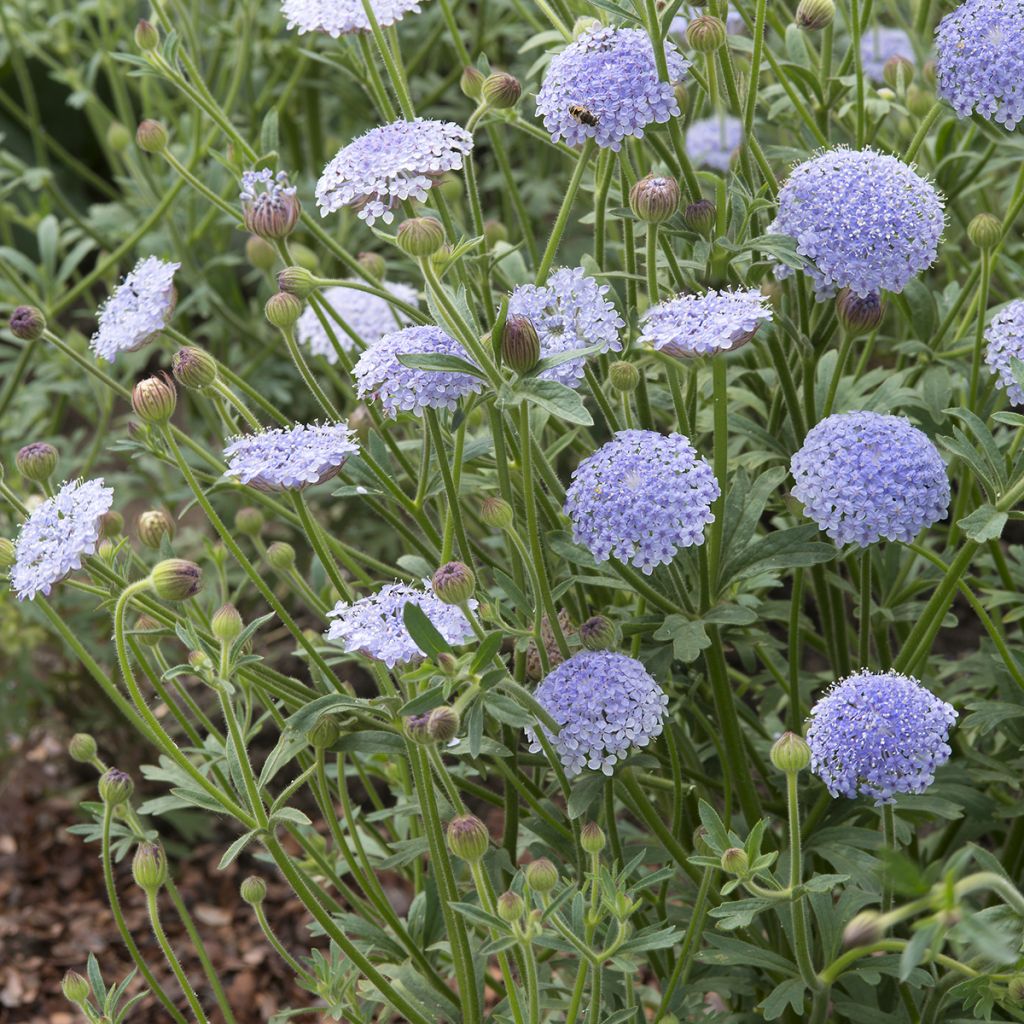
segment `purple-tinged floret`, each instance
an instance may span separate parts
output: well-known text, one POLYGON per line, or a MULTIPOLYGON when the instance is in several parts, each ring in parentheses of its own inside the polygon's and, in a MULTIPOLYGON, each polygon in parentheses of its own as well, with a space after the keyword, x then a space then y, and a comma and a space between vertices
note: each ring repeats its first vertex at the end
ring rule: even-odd
MULTIPOLYGON (((333 38, 352 33, 370 31, 371 25, 366 15, 362 0, 283 0, 281 7, 289 29, 297 28, 300 35, 309 32, 322 32, 333 38)), ((382 27, 395 25, 409 12, 419 13, 421 9, 417 0, 372 0, 371 6, 376 22, 382 27)))
POLYGON ((1012 359, 1024 360, 1024 300, 1013 300, 993 316, 985 336, 987 344, 985 358, 987 366, 997 377, 997 384, 1006 391, 1009 401, 1014 405, 1024 405, 1024 392, 1013 373, 1012 359))
POLYGON ((651 307, 643 314, 639 342, 676 357, 698 356, 733 350, 750 339, 761 323, 771 321, 772 311, 767 299, 756 289, 711 291, 703 294, 681 295, 651 307))
POLYGON ((90 346, 94 354, 108 362, 114 362, 119 353, 135 351, 143 346, 167 325, 175 305, 174 275, 181 265, 176 262, 165 262, 154 256, 141 259, 100 308, 97 315, 98 326, 90 341, 90 346))
POLYGON ((353 432, 345 424, 301 424, 291 428, 275 428, 237 437, 225 448, 224 457, 228 466, 225 476, 266 492, 303 489, 336 476, 348 458, 359 451, 353 432))

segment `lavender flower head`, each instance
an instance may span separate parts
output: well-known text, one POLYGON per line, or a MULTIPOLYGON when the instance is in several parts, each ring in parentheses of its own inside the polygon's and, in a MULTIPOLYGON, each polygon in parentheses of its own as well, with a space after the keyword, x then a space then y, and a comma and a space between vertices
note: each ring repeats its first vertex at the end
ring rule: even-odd
MULTIPOLYGON (((325 289, 320 294, 323 302, 331 308, 323 310, 327 320, 333 321, 332 328, 339 344, 344 351, 349 352, 356 348, 356 343, 349 332, 357 336, 364 347, 372 346, 386 334, 410 322, 408 316, 381 297, 358 289, 340 285, 325 289)), ((338 355, 313 305, 306 305, 296 324, 295 330, 297 341, 308 346, 314 355, 322 356, 331 364, 338 363, 338 355)), ((415 289, 401 282, 381 282, 381 286, 398 299, 414 307, 418 306, 418 297, 415 289)), ((357 279, 351 279, 353 284, 363 282, 357 279)))
MULTIPOLYGON (((537 112, 555 142, 563 139, 571 145, 580 145, 588 138, 594 138, 599 146, 618 151, 625 136, 643 137, 645 127, 653 122, 664 123, 680 113, 673 85, 659 80, 653 48, 647 33, 642 30, 600 27, 583 34, 552 59, 537 99, 537 112)), ((690 64, 672 45, 666 45, 665 52, 670 80, 677 81, 683 78, 690 64)))
MULTIPOLYGON (((472 639, 474 634, 469 622, 459 606, 445 604, 429 590, 404 583, 385 584, 377 593, 350 603, 339 601, 327 617, 334 619, 326 633, 327 640, 341 644, 345 651, 362 654, 385 664, 389 668, 418 660, 424 656, 404 625, 404 607, 410 602, 415 603, 449 644, 460 645, 472 639)), ((468 608, 477 608, 477 600, 469 599, 468 608)))
POLYGON ((420 354, 455 356, 469 362, 470 357, 462 345, 436 326, 412 326, 386 335, 361 354, 353 369, 359 397, 369 396, 381 402, 388 417, 395 418, 404 410, 420 416, 425 408, 454 410, 460 398, 482 390, 482 381, 476 377, 458 371, 413 369, 402 364, 398 356, 420 354))
MULTIPOLYGON (((577 653, 548 674, 534 692, 536 699, 560 726, 557 736, 542 726, 544 734, 556 750, 569 778, 577 775, 587 768, 611 775, 615 765, 626 757, 631 748, 645 746, 662 732, 668 697, 640 662, 620 653, 584 650, 577 653)), ((526 727, 531 753, 542 750, 535 728, 526 727)))
POLYGON ((350 429, 343 424, 301 424, 291 428, 275 428, 236 437, 223 452, 228 466, 225 476, 265 492, 303 489, 311 485, 321 483, 337 475, 348 457, 358 452, 358 446, 350 429))
POLYGON ((864 74, 874 82, 882 82, 884 66, 891 57, 902 57, 913 63, 915 58, 914 48, 909 36, 904 30, 893 27, 876 25, 861 36, 860 45, 861 64, 864 74))
POLYGON ((933 442, 904 417, 862 411, 831 415, 810 429, 800 450, 792 457, 791 472, 795 480, 792 495, 804 504, 804 512, 840 546, 851 542, 864 547, 883 539, 911 542, 922 529, 946 517, 951 494, 945 465, 933 442))
POLYGON ((1014 375, 1011 363, 1014 358, 1024 360, 1024 300, 1016 300, 1009 303, 992 318, 987 331, 985 361, 991 372, 997 376, 997 384, 1004 389, 1010 402, 1014 405, 1024 405, 1024 392, 1014 375))
POLYGON ((85 481, 79 480, 63 484, 56 494, 42 502, 23 523, 14 548, 14 563, 10 572, 10 582, 19 600, 32 599, 39 593, 48 596, 53 586, 82 565, 83 558, 94 553, 101 535, 101 521, 112 505, 113 489, 104 486, 102 479, 85 481))
POLYGON ((613 557, 629 562, 649 576, 659 564, 670 564, 680 548, 704 543, 704 527, 715 519, 709 508, 721 493, 709 463, 698 454, 686 437, 676 433, 666 435, 647 430, 623 430, 578 465, 566 494, 564 510, 572 522, 574 540, 587 548, 599 563, 613 557))
MULTIPOLYGON (((779 193, 777 218, 768 230, 796 238, 798 252, 812 262, 804 271, 810 275, 819 298, 831 296, 837 288, 847 287, 860 296, 883 291, 900 292, 910 279, 934 262, 944 225, 943 199, 934 186, 897 158, 868 150, 858 151, 840 147, 823 152, 795 168, 779 193)), ((780 265, 775 272, 780 279, 792 275, 793 269, 780 265)))
POLYGON ((175 304, 174 275, 181 264, 176 262, 165 262, 153 255, 139 261, 99 309, 97 314, 98 326, 90 341, 90 347, 95 355, 112 363, 119 353, 135 351, 143 346, 168 324, 175 304))
MULTIPOLYGON (((300 35, 310 32, 322 32, 333 38, 352 33, 370 31, 371 27, 361 0, 283 0, 281 7, 289 29, 297 28, 300 35)), ((416 0, 372 0, 371 6, 377 23, 383 28, 397 23, 409 12, 419 13, 421 8, 416 0)))
POLYGON ((686 131, 685 147, 687 154, 695 165, 709 167, 725 174, 730 169, 732 157, 743 142, 743 130, 741 120, 730 115, 723 114, 693 121, 686 131))
POLYGON ((733 350, 749 340, 762 322, 770 321, 772 317, 771 307, 766 298, 756 289, 711 291, 701 295, 682 295, 650 307, 643 316, 639 342, 650 345, 656 350, 677 357, 698 356, 733 350))
POLYGON ((949 759, 948 733, 958 713, 913 678, 892 672, 878 673, 864 670, 834 684, 811 710, 806 738, 811 750, 811 769, 823 780, 832 796, 852 798, 862 795, 872 797, 877 805, 892 803, 900 793, 923 793, 934 780, 934 771, 949 759))
POLYGON ((936 70, 938 95, 949 102, 961 119, 975 113, 1012 131, 1024 116, 1024 0, 968 0, 941 20, 936 31, 936 70))
POLYGON ((325 168, 316 186, 316 198, 323 217, 346 205, 355 208, 359 218, 371 225, 379 218, 389 225, 393 219, 393 207, 406 199, 425 201, 430 187, 444 173, 462 168, 464 158, 473 148, 472 135, 456 123, 419 119, 412 121, 398 121, 371 129, 341 149, 325 168))
MULTIPOLYGON (((508 316, 524 316, 530 319, 539 337, 542 358, 598 345, 601 352, 620 351, 622 346, 618 333, 625 323, 618 315, 612 302, 605 298, 610 288, 586 275, 582 268, 560 268, 552 273, 543 286, 529 284, 517 287, 512 293, 508 307, 508 316)), ((584 375, 585 358, 566 361, 540 373, 539 378, 553 380, 573 388, 578 387, 584 375)))

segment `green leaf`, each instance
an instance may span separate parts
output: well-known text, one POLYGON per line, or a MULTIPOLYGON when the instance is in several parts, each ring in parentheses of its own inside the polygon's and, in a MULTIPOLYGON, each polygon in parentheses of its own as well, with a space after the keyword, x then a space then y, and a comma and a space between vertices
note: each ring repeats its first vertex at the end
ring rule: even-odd
POLYGON ((939 930, 938 925, 933 925, 918 929, 902 951, 899 962, 899 980, 905 983, 916 966, 922 962, 925 954, 939 930))
POLYGON ((584 815, 594 803, 598 800, 602 793, 607 780, 603 773, 587 773, 574 781, 570 794, 567 809, 569 818, 573 820, 577 819, 584 815))
POLYGON ((263 120, 260 130, 260 151, 264 154, 270 153, 279 149, 279 132, 278 128, 279 122, 277 107, 272 107, 267 113, 263 120))
POLYGON ((422 609, 414 601, 408 601, 403 608, 403 621, 410 635, 417 646, 425 655, 434 660, 440 653, 452 653, 452 648, 436 628, 422 609))
POLYGON ((504 639, 504 634, 498 630, 489 634, 480 644, 470 666, 470 673, 478 673, 493 660, 500 650, 504 639))
POLYGON ((531 378, 524 378, 518 382, 514 393, 561 419, 571 423, 587 426, 593 425, 593 420, 578 392, 556 381, 531 378))
POLYGON ((311 819, 303 812, 297 808, 291 807, 283 807, 276 811, 272 817, 271 821, 285 821, 303 827, 312 825, 311 819))
POLYGON ((428 371, 465 373, 480 379, 486 379, 484 372, 477 366, 457 356, 437 354, 400 354, 397 358, 401 364, 413 369, 428 371))
POLYGON ((686 663, 694 661, 711 643, 703 622, 690 620, 680 615, 669 615, 654 635, 654 639, 664 641, 671 640, 673 644, 673 653, 675 658, 686 663))
POLYGON ((1008 519, 1007 513, 998 510, 990 504, 984 504, 965 517, 959 520, 957 524, 971 540, 981 543, 1000 538, 1004 527, 1008 519))
POLYGON ((700 819, 707 833, 707 840, 709 845, 717 854, 721 854, 732 845, 729 835, 723 823, 714 808, 704 800, 700 800, 698 807, 700 819))
POLYGON ((223 870, 227 867, 242 853, 245 848, 256 836, 256 830, 250 830, 241 836, 232 843, 225 852, 220 861, 218 866, 218 870, 223 870))
POLYGON ((807 988, 800 978, 790 978, 778 984, 761 1004, 764 1020, 776 1020, 785 1013, 788 1007, 792 1007, 793 1011, 802 1017, 804 1009, 804 994, 807 988))
POLYGON ((444 703, 445 697, 445 684, 439 684, 406 702, 399 710, 399 714, 403 717, 417 715, 430 711, 444 703))

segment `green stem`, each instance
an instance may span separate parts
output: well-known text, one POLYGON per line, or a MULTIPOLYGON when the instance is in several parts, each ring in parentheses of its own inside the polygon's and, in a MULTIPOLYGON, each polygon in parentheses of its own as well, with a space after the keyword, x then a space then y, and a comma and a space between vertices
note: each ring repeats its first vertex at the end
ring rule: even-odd
POLYGON ((569 217, 582 181, 584 172, 596 145, 592 138, 587 138, 579 153, 574 171, 566 190, 564 197, 535 277, 538 286, 544 283, 554 261, 560 241, 568 222, 569 217))
POLYGON ((174 975, 196 1019, 199 1024, 207 1024, 207 1018, 195 992, 184 973, 179 961, 165 934, 160 920, 156 889, 146 889, 147 907, 153 932, 158 944, 174 975))

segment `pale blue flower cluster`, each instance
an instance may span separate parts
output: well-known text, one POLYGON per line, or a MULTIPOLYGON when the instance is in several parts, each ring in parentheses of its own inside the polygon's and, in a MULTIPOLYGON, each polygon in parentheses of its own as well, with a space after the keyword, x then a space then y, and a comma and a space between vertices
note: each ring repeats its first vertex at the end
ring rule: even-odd
MULTIPOLYGON (((382 297, 345 285, 365 283, 354 278, 342 284, 325 289, 318 294, 328 308, 324 312, 326 319, 333 322, 332 329, 340 347, 347 353, 356 348, 355 335, 365 348, 371 346, 385 335, 409 323, 409 317, 382 297)), ((315 308, 310 303, 303 311, 295 325, 295 336, 300 343, 308 346, 314 355, 322 356, 331 364, 338 363, 338 355, 315 308)), ((396 298, 413 307, 418 307, 418 297, 415 288, 400 282, 381 282, 381 286, 396 298)))
POLYGON ((936 31, 936 70, 938 95, 949 102, 960 117, 969 117, 973 112, 1012 131, 1024 117, 1024 0, 968 0, 941 20, 936 31))
MULTIPOLYGON (((900 292, 910 279, 934 262, 944 227, 943 200, 933 185, 896 157, 867 150, 860 151, 839 147, 822 153, 796 167, 780 191, 777 217, 768 230, 795 238, 798 252, 812 262, 807 271, 820 298, 845 287, 863 297, 881 291, 900 292)), ((790 267, 779 265, 775 275, 782 279, 794 273, 790 267)))
POLYGON ((460 398, 482 390, 482 380, 470 374, 451 370, 426 370, 410 368, 401 363, 399 356, 420 354, 454 356, 470 362, 470 356, 462 345, 436 326, 412 326, 386 335, 361 354, 353 369, 358 395, 380 401, 388 417, 395 418, 404 410, 420 416, 425 408, 454 410, 460 398))
MULTIPOLYGON (((339 601, 327 617, 334 619, 326 633, 327 640, 340 644, 346 652, 357 653, 384 663, 388 668, 418 660, 423 656, 406 627, 403 619, 405 606, 412 601, 419 607, 446 641, 455 646, 466 643, 474 637, 473 630, 463 611, 457 606, 445 604, 429 590, 406 583, 385 584, 377 593, 350 603, 339 601)), ((471 598, 467 603, 470 609, 477 608, 477 601, 471 598)))
POLYGON ((1024 405, 1024 392, 1013 373, 1012 360, 1024 360, 1024 300, 1014 300, 992 317, 986 335, 985 361, 991 372, 998 376, 997 382, 1006 392, 1008 398, 1013 405, 1024 405))
MULTIPOLYGON (((555 736, 545 727, 540 727, 556 751, 569 777, 577 776, 586 768, 611 775, 616 764, 625 758, 632 748, 645 746, 662 732, 668 701, 667 695, 640 662, 620 653, 584 650, 575 654, 548 674, 534 692, 537 701, 561 727, 555 736)), ((526 732, 532 753, 542 749, 535 729, 527 726, 526 732)))
MULTIPOLYGON (((680 113, 672 83, 659 80, 652 44, 646 32, 640 29, 599 27, 583 34, 552 59, 537 99, 537 111, 554 141, 564 140, 571 145, 581 144, 588 138, 594 138, 599 146, 618 151, 626 136, 642 137, 646 126, 652 123, 664 123, 680 113)), ((665 51, 670 80, 677 81, 683 78, 690 64, 671 44, 665 44, 665 51)))
POLYGON ((359 451, 353 432, 345 424, 301 424, 290 428, 275 428, 237 437, 224 449, 224 457, 228 467, 225 476, 265 492, 302 489, 325 481, 337 475, 348 458, 359 451))
POLYGON ((864 74, 874 82, 882 82, 884 67, 888 60, 894 57, 901 57, 913 63, 915 59, 914 48, 909 36, 904 30, 893 27, 876 25, 861 36, 860 45, 861 64, 864 74))
MULTIPOLYGON (((309 32, 322 32, 333 38, 356 32, 369 32, 371 27, 361 0, 282 0, 281 8, 289 29, 297 28, 300 35, 309 32)), ((418 0, 372 0, 371 7, 376 21, 382 28, 400 22, 407 13, 420 11, 418 0)))
POLYGON ((704 527, 715 519, 709 507, 721 494, 710 465, 696 451, 684 435, 643 430, 623 430, 578 465, 566 494, 564 510, 572 522, 574 540, 588 549, 598 563, 613 557, 632 564, 649 576, 658 565, 671 563, 680 548, 704 543, 704 527))
POLYGON ((951 496, 945 463, 932 441, 904 417, 862 411, 831 415, 814 426, 808 433, 800 450, 792 457, 793 496, 804 504, 804 512, 839 545, 851 543, 864 547, 883 539, 911 542, 921 530, 945 518, 951 496))
POLYGON ((389 225, 393 219, 393 207, 406 199, 425 201, 432 185, 444 173, 462 168, 464 158, 473 148, 473 136, 458 124, 418 118, 412 121, 401 120, 373 128, 341 149, 325 168, 316 186, 316 201, 323 217, 345 206, 353 207, 359 217, 371 225, 379 218, 389 225))
POLYGON ((165 327, 169 321, 175 305, 174 275, 181 263, 163 261, 153 255, 139 261, 133 269, 99 309, 97 314, 98 326, 89 343, 93 353, 108 362, 114 362, 119 353, 135 351, 143 346, 165 327))
MULTIPOLYGON (((622 346, 617 333, 625 326, 612 302, 605 298, 610 288, 587 276, 582 268, 560 268, 551 274, 544 285, 521 285, 513 291, 509 301, 508 314, 529 318, 538 334, 542 358, 594 346, 599 347, 601 352, 620 351, 622 346)), ((540 373, 540 378, 554 380, 574 389, 584 377, 585 358, 565 361, 540 373)))
POLYGON ((66 482, 57 492, 34 509, 22 525, 14 547, 14 562, 10 571, 10 582, 19 600, 32 599, 39 593, 48 596, 53 586, 82 565, 82 560, 95 552, 100 537, 102 516, 110 510, 113 499, 113 488, 105 487, 103 479, 66 482))
POLYGON ((876 805, 892 803, 899 794, 921 794, 933 782, 935 770, 951 757, 948 735, 958 713, 913 678, 890 671, 882 674, 864 670, 834 684, 811 710, 806 738, 811 750, 811 769, 823 780, 832 796, 852 798, 862 795, 873 798, 876 805))
POLYGON ((729 171, 733 156, 743 142, 743 129, 741 120, 725 113, 697 120, 690 124, 686 132, 685 145, 686 152, 692 162, 697 166, 706 166, 723 173, 729 171))
POLYGON ((691 357, 733 350, 750 339, 761 323, 771 321, 772 311, 767 299, 757 289, 709 291, 703 294, 682 295, 650 307, 642 317, 639 342, 676 357, 691 357))

